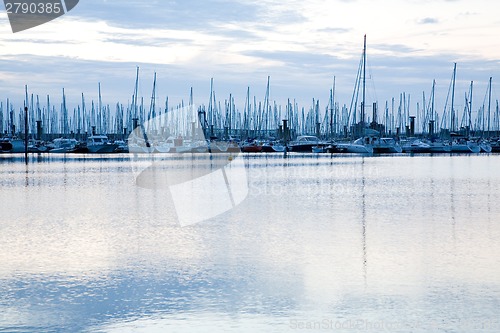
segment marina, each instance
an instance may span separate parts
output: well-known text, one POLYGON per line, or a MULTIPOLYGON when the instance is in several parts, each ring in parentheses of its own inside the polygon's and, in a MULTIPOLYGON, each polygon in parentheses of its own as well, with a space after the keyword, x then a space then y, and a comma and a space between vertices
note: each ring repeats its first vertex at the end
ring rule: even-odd
POLYGON ((192 87, 187 101, 171 106, 167 95, 163 108, 159 107, 156 93, 157 77, 155 72, 149 106, 144 101, 144 97, 138 95, 139 66, 136 70, 136 80, 131 102, 127 106, 117 101, 114 113, 111 106, 103 103, 100 82, 98 86, 98 100, 88 107, 83 92, 80 103, 72 111, 68 110, 64 88, 60 110, 56 110, 49 95, 44 104, 38 95, 30 95, 26 85, 24 107, 18 111, 9 99, 0 103, 0 153, 26 153, 26 147, 32 153, 58 152, 73 153, 186 153, 224 151, 228 147, 246 152, 325 152, 365 154, 394 153, 488 153, 500 151, 500 113, 498 100, 493 96, 492 77, 488 79, 488 87, 482 105, 474 105, 472 101, 474 82, 471 82, 462 105, 464 113, 460 116, 455 95, 456 85, 457 63, 453 64, 452 77, 442 112, 436 110, 434 79, 429 100, 423 90, 422 99, 412 106, 410 96, 403 92, 399 98, 399 107, 395 108, 395 98, 385 102, 385 109, 380 113, 379 100, 367 101, 367 43, 365 34, 363 48, 350 105, 335 100, 336 81, 334 76, 327 107, 321 108, 319 100, 314 100, 309 110, 290 98, 284 106, 271 101, 271 84, 268 76, 264 99, 260 101, 247 90, 245 104, 239 109, 232 94, 222 102, 216 99, 213 77, 211 81, 208 103, 195 106, 192 87), (73 146, 62 149, 56 147, 63 140, 73 140, 73 146))
POLYGON ((213 77, 205 100, 196 103, 192 87, 186 99, 172 103, 168 96, 157 96, 157 77, 155 72, 150 97, 140 96, 138 66, 131 101, 108 103, 103 100, 101 83, 97 83, 98 99, 88 101, 84 93, 70 106, 64 88, 61 99, 34 94, 25 86, 25 100, 21 103, 6 99, 0 103, 0 332, 253 332, 353 331, 382 332, 500 332, 498 316, 500 293, 499 223, 500 113, 491 78, 482 104, 473 104, 473 80, 460 103, 456 85, 457 63, 453 63, 452 79, 441 110, 436 109, 436 84, 416 102, 405 92, 394 92, 400 97, 381 102, 369 94, 366 34, 350 102, 338 101, 336 76, 327 91, 328 103, 313 98, 308 107, 291 98, 281 103, 272 99, 270 75, 262 99, 247 88, 244 103, 233 96, 217 96, 213 77))

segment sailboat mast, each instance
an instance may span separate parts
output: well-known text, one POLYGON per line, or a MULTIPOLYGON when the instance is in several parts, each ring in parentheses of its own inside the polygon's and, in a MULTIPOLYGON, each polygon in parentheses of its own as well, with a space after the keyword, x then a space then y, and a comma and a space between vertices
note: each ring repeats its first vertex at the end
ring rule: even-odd
POLYGON ((366 33, 364 36, 363 61, 363 77, 362 94, 361 115, 361 121, 363 125, 365 121, 365 107, 366 87, 366 33))
POLYGON ((436 82, 437 81, 433 80, 432 90, 431 99, 431 119, 429 120, 434 121, 435 119, 435 114, 434 110, 435 102, 435 88, 436 82))
POLYGON ((103 129, 102 128, 102 114, 103 110, 102 106, 101 87, 100 82, 98 82, 98 111, 97 115, 98 119, 97 127, 98 129, 98 133, 104 133, 103 129))
POLYGON ((490 135, 490 128, 491 110, 491 97, 492 81, 492 77, 490 77, 489 82, 489 94, 488 111, 488 138, 490 135))
POLYGON ((471 81, 470 88, 469 96, 468 115, 469 120, 468 127, 469 134, 472 128, 472 108, 473 90, 473 81, 471 81))
POLYGON ((134 92, 133 98, 134 100, 133 106, 134 112, 133 116, 136 120, 138 117, 138 108, 137 104, 138 92, 138 88, 139 72, 139 68, 137 65, 136 72, 136 76, 134 92))
POLYGON ((334 75, 332 91, 331 91, 330 110, 330 134, 333 139, 334 133, 334 126, 335 128, 335 133, 336 131, 336 114, 335 117, 335 121, 334 118, 334 114, 335 102, 334 97, 335 99, 335 92, 336 78, 334 75))
POLYGON ((452 82, 452 91, 451 110, 451 131, 454 132, 455 130, 455 121, 454 102, 455 90, 456 72, 456 63, 454 63, 453 77, 452 82))
POLYGON ((213 115, 213 107, 214 109, 213 103, 214 99, 213 84, 213 78, 211 78, 210 83, 210 98, 208 108, 208 114, 209 124, 210 126, 213 125, 213 118, 212 113, 213 115))
POLYGON ((264 103, 264 108, 263 112, 265 119, 265 124, 264 133, 267 133, 269 124, 268 122, 269 114, 269 109, 270 85, 270 76, 268 76, 267 82, 266 93, 264 103))

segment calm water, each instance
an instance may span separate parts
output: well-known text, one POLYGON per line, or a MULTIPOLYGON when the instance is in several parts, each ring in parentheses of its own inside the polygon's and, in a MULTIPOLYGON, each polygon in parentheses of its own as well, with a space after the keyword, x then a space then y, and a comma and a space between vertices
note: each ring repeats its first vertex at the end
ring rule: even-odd
MULTIPOLYGON (((137 186, 137 166, 126 156, 34 156, 27 168, 19 156, 0 155, 0 332, 499 332, 500 325, 500 156, 383 156, 379 157, 291 155, 286 161, 279 155, 248 155, 243 158, 248 185, 247 198, 233 209, 203 222, 182 227, 179 221, 174 193, 137 186)), ((197 196, 191 203, 193 210, 205 204, 197 196)))

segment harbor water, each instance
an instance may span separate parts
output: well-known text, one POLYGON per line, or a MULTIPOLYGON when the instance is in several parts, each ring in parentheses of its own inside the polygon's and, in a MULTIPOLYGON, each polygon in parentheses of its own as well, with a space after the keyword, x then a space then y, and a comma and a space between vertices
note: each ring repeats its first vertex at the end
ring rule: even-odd
POLYGON ((291 154, 285 159, 282 154, 251 154, 238 156, 241 162, 236 173, 223 173, 231 199, 228 209, 210 210, 223 195, 209 186, 180 202, 175 191, 147 186, 140 186, 140 171, 154 164, 148 156, 134 161, 132 155, 32 155, 25 166, 22 155, 0 154, 0 332, 468 332, 499 332, 500 325, 500 155, 400 155, 374 156, 291 154), (180 214, 207 211, 206 218, 182 224, 180 214), (232 186, 239 180, 239 189, 232 186))

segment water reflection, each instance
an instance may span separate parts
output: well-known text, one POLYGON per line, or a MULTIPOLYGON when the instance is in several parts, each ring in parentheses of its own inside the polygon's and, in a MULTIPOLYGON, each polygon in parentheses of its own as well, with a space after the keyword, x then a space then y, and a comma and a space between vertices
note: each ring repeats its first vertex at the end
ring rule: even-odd
POLYGON ((363 276, 365 287, 367 287, 367 270, 368 262, 367 255, 366 232, 367 225, 366 224, 366 209, 365 202, 366 198, 365 187, 365 168, 364 170, 365 163, 365 159, 366 158, 362 157, 361 165, 362 171, 361 187, 361 191, 362 200, 361 205, 362 219, 361 217, 362 225, 362 232, 363 254, 363 276))
POLYGON ((156 196, 155 191, 138 187, 127 156, 54 158, 32 159, 27 168, 15 159, 0 157, 0 245, 0 331, 15 332, 57 331, 124 332, 177 331, 181 332, 218 331, 278 332, 297 331, 299 326, 319 323, 327 328, 354 322, 365 327, 364 331, 381 331, 373 326, 384 322, 393 332, 471 331, 471 323, 490 323, 492 328, 480 332, 498 331, 497 315, 500 292, 499 226, 496 217, 500 215, 498 187, 500 176, 494 172, 500 165, 498 156, 386 157, 323 156, 314 158, 291 154, 286 160, 274 155, 245 155, 249 181, 249 196, 241 205, 204 223, 183 228, 178 224, 173 204, 156 196))

